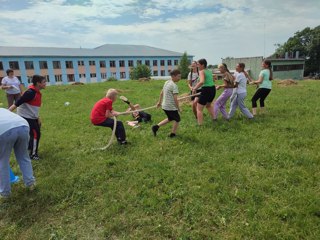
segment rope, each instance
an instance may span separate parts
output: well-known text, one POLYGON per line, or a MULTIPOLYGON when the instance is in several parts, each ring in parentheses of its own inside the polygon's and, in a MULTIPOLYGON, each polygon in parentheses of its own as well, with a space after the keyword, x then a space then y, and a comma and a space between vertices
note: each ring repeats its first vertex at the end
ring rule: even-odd
MULTIPOLYGON (((116 130, 117 123, 117 119, 114 115, 113 118, 114 122, 112 134, 108 143, 105 147, 99 148, 94 150, 105 150, 110 147, 114 139, 116 130)), ((151 109, 157 108, 157 105, 152 106, 141 109, 132 111, 118 113, 120 114, 118 116, 122 115, 126 115, 134 113, 151 109)), ((183 97, 178 98, 178 101, 181 100, 192 97, 201 95, 199 94, 201 93, 196 93, 198 94, 190 95, 183 97)))

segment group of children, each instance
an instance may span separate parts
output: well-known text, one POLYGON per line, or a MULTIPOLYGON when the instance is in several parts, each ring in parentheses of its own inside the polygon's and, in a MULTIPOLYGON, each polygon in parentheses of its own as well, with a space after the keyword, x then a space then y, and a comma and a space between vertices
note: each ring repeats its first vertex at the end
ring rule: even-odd
MULTIPOLYGON (((191 95, 193 113, 199 125, 203 125, 203 110, 206 108, 212 120, 216 121, 220 110, 224 119, 228 120, 233 117, 238 107, 243 114, 249 119, 253 119, 257 112, 257 101, 260 100, 260 111, 264 112, 264 102, 271 90, 272 86, 272 73, 271 62, 267 60, 262 62, 262 70, 259 75, 259 79, 255 81, 245 71, 245 63, 238 63, 236 67, 236 72, 232 75, 224 63, 219 65, 219 69, 223 76, 223 84, 215 86, 215 82, 211 71, 207 69, 207 62, 205 58, 198 61, 194 61, 191 65, 191 70, 188 76, 188 85, 190 89, 191 95), (247 95, 247 83, 257 85, 257 90, 252 99, 252 114, 245 105, 245 99, 247 95), (216 101, 212 104, 218 89, 224 89, 222 93, 216 101), (231 100, 229 113, 226 111, 226 104, 229 99, 231 100)), ((152 126, 152 132, 155 137, 159 129, 170 122, 174 122, 169 136, 171 138, 175 137, 181 118, 180 116, 181 110, 178 99, 179 90, 176 83, 181 79, 181 73, 177 68, 170 73, 171 79, 165 82, 158 101, 157 106, 162 108, 166 116, 166 118, 157 124, 152 126)), ((115 89, 110 89, 105 98, 96 103, 91 113, 91 119, 92 123, 98 126, 106 126, 113 129, 114 123, 110 117, 119 115, 117 112, 112 110, 112 104, 116 99, 117 93, 115 89)), ((116 136, 120 144, 126 144, 125 133, 123 125, 121 121, 117 121, 117 125, 116 136)), ((133 116, 138 119, 143 119, 142 116, 147 113, 138 111, 139 105, 134 106, 124 97, 123 101, 130 105, 129 110, 137 110, 133 116)), ((139 121, 127 122, 132 126, 136 126, 139 121)), ((147 114, 149 116, 144 122, 151 121, 151 115, 147 114)))
MULTIPOLYGON (((34 75, 32 79, 32 84, 23 94, 20 81, 13 75, 13 70, 7 70, 7 77, 2 80, 1 88, 6 90, 9 109, 1 109, 0 122, 0 173, 0 197, 6 196, 10 194, 9 170, 9 159, 12 148, 14 149, 20 168, 22 172, 25 185, 31 188, 35 186, 35 180, 30 159, 39 160, 38 151, 40 136, 41 121, 39 115, 39 109, 41 105, 41 90, 46 87, 46 81, 44 77, 39 75, 34 75), (17 109, 17 115, 10 112, 17 109)), ((257 112, 257 101, 260 100, 260 112, 264 111, 264 101, 271 91, 272 85, 271 81, 272 77, 271 62, 266 60, 261 64, 263 69, 260 73, 258 80, 253 80, 245 71, 245 64, 241 63, 237 64, 235 75, 231 74, 226 64, 219 65, 219 69, 223 76, 223 84, 215 86, 215 82, 211 71, 207 69, 207 62, 204 58, 192 63, 191 70, 188 76, 188 85, 190 89, 191 95, 193 113, 199 125, 203 125, 203 111, 205 107, 213 121, 217 119, 219 111, 222 113, 224 119, 228 120, 233 117, 238 106, 242 112, 248 119, 253 119, 257 112), (247 83, 257 85, 257 90, 252 99, 252 114, 245 105, 244 101, 247 95, 247 83), (212 103, 215 97, 216 93, 220 89, 225 89, 213 105, 212 103), (226 102, 231 99, 230 109, 228 114, 226 110, 226 102)), ((172 138, 176 136, 177 131, 181 118, 180 116, 181 110, 178 99, 179 90, 177 84, 181 78, 181 73, 177 68, 171 72, 171 79, 166 81, 161 92, 157 107, 161 107, 166 115, 166 118, 157 124, 152 126, 152 133, 156 136, 159 129, 170 122, 173 122, 172 128, 169 137, 172 138)), ((118 92, 114 89, 109 89, 105 97, 97 102, 92 109, 90 118, 93 125, 107 127, 113 129, 116 125, 115 134, 120 145, 127 145, 125 128, 121 121, 113 121, 120 113, 114 110, 112 105, 117 98, 118 92)), ((132 112, 134 120, 126 122, 131 126, 138 127, 140 122, 147 122, 151 120, 151 115, 141 110, 138 104, 133 105, 129 100, 123 97, 122 100, 129 105, 128 112, 132 112)))

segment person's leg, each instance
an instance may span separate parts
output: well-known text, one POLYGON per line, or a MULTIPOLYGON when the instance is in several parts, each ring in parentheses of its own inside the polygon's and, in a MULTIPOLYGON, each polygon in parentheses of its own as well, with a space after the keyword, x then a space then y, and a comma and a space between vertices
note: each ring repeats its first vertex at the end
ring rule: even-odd
POLYGON ((0 195, 4 197, 8 197, 9 196, 11 192, 10 175, 10 166, 9 161, 11 152, 17 137, 17 135, 13 135, 12 133, 12 129, 0 135, 0 195))
POLYGON ((19 92, 18 94, 14 94, 14 103, 16 103, 19 99, 21 96, 21 95, 19 92))
POLYGON ((221 101, 220 110, 222 114, 224 119, 228 120, 229 118, 229 116, 226 110, 226 105, 228 100, 232 94, 232 89, 226 89, 224 92, 223 99, 221 101))
POLYGON ((26 119, 29 124, 30 129, 29 134, 30 135, 29 144, 30 155, 31 159, 35 160, 39 160, 38 151, 39 142, 40 138, 40 126, 37 119, 26 119))
POLYGON ((212 104, 212 102, 209 103, 208 104, 207 102, 206 107, 210 115, 212 120, 214 120, 214 108, 212 104))
POLYGON ((237 99, 238 97, 238 95, 236 94, 232 96, 232 99, 229 112, 229 119, 233 117, 235 113, 236 109, 238 105, 237 99))
POLYGON ((203 123, 203 110, 205 106, 206 105, 202 105, 199 103, 197 103, 197 115, 198 125, 202 125, 203 123))
POLYGON ((221 105, 222 97, 223 93, 222 93, 215 102, 214 105, 214 119, 217 119, 220 108, 221 110, 221 105))
POLYGON ((24 126, 13 129, 14 130, 18 136, 17 140, 14 145, 14 150, 16 158, 23 176, 24 184, 28 187, 34 184, 35 183, 35 179, 33 175, 33 171, 32 167, 31 160, 28 154, 29 129, 28 127, 24 126))
POLYGON ((7 93, 6 96, 7 96, 8 108, 13 105, 14 101, 14 95, 10 94, 7 93))
POLYGON ((253 117, 252 113, 249 110, 245 105, 244 101, 247 94, 245 93, 240 93, 242 94, 238 94, 237 101, 239 107, 241 111, 247 118, 252 119, 253 117))
POLYGON ((174 134, 175 137, 177 130, 179 126, 179 122, 175 121, 173 121, 172 131, 171 132, 172 134, 170 135, 174 134))
POLYGON ((155 137, 157 134, 157 132, 161 126, 163 126, 170 122, 171 121, 167 118, 161 121, 161 122, 156 125, 153 125, 152 127, 152 131, 155 137))
MULTIPOLYGON (((117 121, 116 124, 116 130, 115 134, 117 138, 118 142, 121 142, 119 143, 126 141, 126 134, 124 126, 122 122, 121 121, 117 121)), ((112 128, 113 130, 113 126, 112 124, 112 128)))
POLYGON ((163 126, 170 122, 171 121, 167 118, 161 121, 161 122, 157 124, 159 127, 163 126))
POLYGON ((197 118, 197 109, 198 97, 195 97, 192 103, 193 115, 194 113, 195 118, 197 118))
POLYGON ((261 91, 262 89, 262 93, 260 99, 260 112, 263 113, 264 113, 265 107, 264 109, 265 105, 264 102, 267 97, 271 91, 271 89, 266 89, 262 88, 261 91))
POLYGON ((257 89, 257 90, 251 100, 252 104, 252 114, 255 116, 257 113, 257 101, 260 97, 261 99, 261 89, 257 89))

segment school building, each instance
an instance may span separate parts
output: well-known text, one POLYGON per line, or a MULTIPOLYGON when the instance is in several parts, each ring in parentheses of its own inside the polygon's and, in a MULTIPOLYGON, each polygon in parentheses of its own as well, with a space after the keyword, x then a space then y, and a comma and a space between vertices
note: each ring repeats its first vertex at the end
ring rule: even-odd
MULTIPOLYGON (((270 57, 266 60, 270 60, 272 64, 273 76, 274 79, 290 79, 299 80, 303 79, 304 74, 305 58, 299 58, 299 53, 297 52, 295 56, 287 54, 282 58, 270 57)), ((258 79, 261 69, 261 64, 263 60, 262 56, 257 57, 253 57, 235 58, 227 58, 222 60, 223 63, 226 63, 229 69, 235 69, 237 64, 241 62, 246 64, 246 71, 248 71, 251 77, 255 79, 258 79)))
MULTIPOLYGON (((137 64, 144 64, 150 67, 151 72, 154 77, 168 76, 171 70, 177 68, 181 57, 183 53, 141 45, 106 44, 93 49, 81 48, 64 48, 42 47, 8 47, 0 46, 0 81, 6 74, 6 69, 14 69, 14 73, 26 87, 29 84, 33 75, 38 74, 45 76, 49 85, 74 83, 75 82, 81 82, 86 83, 106 81, 108 78, 113 77, 119 80, 126 80, 130 78, 130 68, 137 66, 137 64)), ((194 56, 188 56, 190 62, 194 56)))

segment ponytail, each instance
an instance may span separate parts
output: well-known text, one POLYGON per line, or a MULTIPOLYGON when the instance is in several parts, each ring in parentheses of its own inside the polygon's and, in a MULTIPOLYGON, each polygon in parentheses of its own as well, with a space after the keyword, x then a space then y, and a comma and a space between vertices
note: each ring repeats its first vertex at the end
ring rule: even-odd
POLYGON ((231 74, 227 66, 227 64, 223 63, 222 64, 227 72, 231 74))

